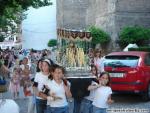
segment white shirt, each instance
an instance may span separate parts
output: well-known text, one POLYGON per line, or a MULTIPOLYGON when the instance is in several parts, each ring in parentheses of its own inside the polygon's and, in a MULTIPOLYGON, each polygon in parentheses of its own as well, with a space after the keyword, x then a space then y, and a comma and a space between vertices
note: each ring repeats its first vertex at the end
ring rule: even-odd
POLYGON ((112 92, 112 91, 110 87, 106 86, 102 86, 98 88, 97 88, 95 92, 95 96, 92 104, 97 107, 100 108, 108 108, 108 104, 107 101, 110 94, 111 96, 112 92))
MULTIPOLYGON (((36 73, 34 81, 38 83, 38 91, 42 91, 43 85, 46 85, 48 80, 49 80, 48 77, 48 75, 45 75, 41 72, 37 72, 39 73, 36 73)), ((41 97, 37 97, 37 98, 42 99, 41 97)))
POLYGON ((98 68, 98 71, 103 72, 104 70, 104 58, 94 58, 94 66, 95 64, 98 68))
MULTIPOLYGON (((92 90, 91 89, 89 96, 84 97, 88 100, 93 101, 94 100, 95 92, 96 89, 92 90)), ((92 81, 91 85, 97 85, 99 84, 94 81, 92 81)))
POLYGON ((63 107, 68 105, 68 104, 65 92, 64 87, 64 83, 63 82, 60 84, 56 83, 55 80, 51 80, 53 81, 48 81, 47 84, 48 88, 49 86, 50 92, 51 93, 55 93, 56 96, 61 98, 62 99, 48 101, 48 103, 46 103, 52 107, 63 107))

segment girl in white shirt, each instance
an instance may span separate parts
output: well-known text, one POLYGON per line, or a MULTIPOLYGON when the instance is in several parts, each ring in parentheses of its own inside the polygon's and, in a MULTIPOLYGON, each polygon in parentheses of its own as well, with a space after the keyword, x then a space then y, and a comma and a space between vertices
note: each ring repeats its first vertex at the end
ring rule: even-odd
POLYGON ((50 77, 50 66, 51 68, 50 64, 51 65, 49 60, 47 59, 46 59, 42 61, 42 67, 41 72, 38 72, 35 76, 35 81, 34 79, 35 83, 39 84, 37 86, 38 92, 36 92, 36 107, 37 113, 44 113, 46 110, 47 100, 42 97, 41 94, 42 90, 44 86, 44 84, 45 86, 48 80, 49 75, 50 77))
POLYGON ((96 50, 95 52, 94 59, 94 64, 97 68, 98 69, 98 73, 100 73, 104 71, 104 67, 103 60, 104 60, 102 56, 100 55, 102 54, 100 50, 96 50))
POLYGON ((96 86, 95 89, 96 87, 94 99, 92 105, 93 103, 93 113, 106 113, 107 111, 108 106, 109 108, 109 104, 113 103, 113 100, 111 98, 112 91, 110 87, 109 86, 110 79, 109 75, 110 74, 106 72, 102 72, 99 78, 99 85, 96 86))
POLYGON ((47 97, 48 101, 49 101, 48 104, 50 108, 50 112, 49 110, 48 113, 69 113, 68 107, 67 96, 68 98, 72 96, 71 92, 70 91, 70 86, 68 81, 67 83, 67 81, 62 78, 64 78, 64 74, 65 72, 63 67, 56 65, 55 64, 52 74, 53 80, 48 82, 47 85, 49 87, 50 91, 51 98, 47 97))

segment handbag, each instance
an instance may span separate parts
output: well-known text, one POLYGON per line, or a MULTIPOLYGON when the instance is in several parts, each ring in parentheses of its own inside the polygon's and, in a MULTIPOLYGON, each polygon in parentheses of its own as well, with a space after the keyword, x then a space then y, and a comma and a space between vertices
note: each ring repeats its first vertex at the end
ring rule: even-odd
POLYGON ((1 76, 0 77, 0 93, 6 92, 7 90, 7 83, 5 77, 1 76))

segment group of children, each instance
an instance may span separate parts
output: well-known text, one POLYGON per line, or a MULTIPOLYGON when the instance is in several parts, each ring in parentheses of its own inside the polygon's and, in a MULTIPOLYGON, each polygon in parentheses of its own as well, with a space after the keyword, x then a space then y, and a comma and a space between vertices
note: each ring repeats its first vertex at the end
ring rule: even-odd
MULTIPOLYGON (((41 61, 40 67, 40 71, 37 73, 36 74, 34 81, 33 87, 34 91, 36 89, 35 93, 36 97, 36 107, 37 113, 69 113, 68 97, 69 98, 73 97, 72 96, 70 89, 71 83, 65 79, 65 71, 63 67, 58 65, 55 65, 51 66, 51 64, 49 60, 45 59, 46 60, 41 61)), ((90 92, 89 96, 85 97, 82 101, 80 112, 83 113, 106 113, 108 108, 109 104, 113 103, 113 100, 111 98, 112 91, 109 85, 110 80, 109 73, 105 72, 103 72, 99 75, 98 76, 98 71, 96 66, 92 66, 91 69, 93 76, 95 76, 96 80, 97 81, 92 81, 90 86, 86 89, 90 91, 90 92)))
POLYGON ((11 73, 10 74, 11 79, 10 82, 9 89, 13 95, 13 98, 16 99, 20 97, 19 93, 22 93, 22 96, 25 97, 26 97, 31 95, 31 91, 29 91, 29 88, 33 87, 31 85, 31 77, 30 68, 28 64, 28 59, 26 58, 24 58, 23 61, 20 61, 20 64, 14 66, 11 73))
MULTIPOLYGON (((58 65, 52 65, 52 63, 50 60, 46 59, 39 60, 36 65, 37 70, 35 75, 34 80, 31 81, 31 71, 29 65, 27 65, 26 57, 21 65, 19 66, 14 68, 13 71, 11 78, 10 87, 9 87, 12 93, 14 98, 20 97, 19 96, 20 88, 23 87, 23 92, 25 96, 30 96, 31 98, 29 104, 28 113, 40 113, 69 113, 69 107, 68 98, 71 98, 72 96, 70 89, 71 87, 71 83, 67 80, 65 78, 65 71, 63 67, 58 65)), ((91 60, 92 61, 91 72, 95 78, 96 79, 91 81, 91 85, 89 85, 87 89, 90 93, 89 92, 89 96, 84 97, 82 100, 80 109, 80 113, 106 113, 109 106, 109 104, 113 103, 113 101, 111 98, 112 91, 109 85, 110 85, 110 80, 109 73, 105 72, 101 72, 103 69, 98 67, 102 67, 101 65, 101 61, 99 52, 97 51, 94 58, 92 57, 93 61, 91 60)))

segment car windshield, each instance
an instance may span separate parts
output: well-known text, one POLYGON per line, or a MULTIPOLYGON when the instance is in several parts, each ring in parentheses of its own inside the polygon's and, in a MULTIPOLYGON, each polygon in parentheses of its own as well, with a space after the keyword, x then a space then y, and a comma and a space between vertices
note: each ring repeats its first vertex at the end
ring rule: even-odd
POLYGON ((117 67, 136 67, 138 65, 139 57, 137 56, 123 56, 125 55, 121 56, 116 56, 118 55, 114 56, 115 55, 111 56, 106 56, 104 62, 104 66, 117 67))

